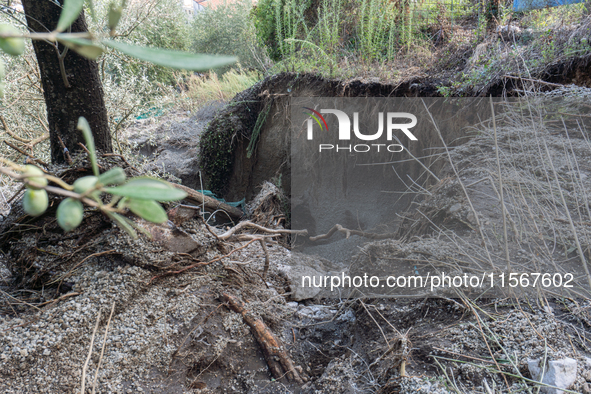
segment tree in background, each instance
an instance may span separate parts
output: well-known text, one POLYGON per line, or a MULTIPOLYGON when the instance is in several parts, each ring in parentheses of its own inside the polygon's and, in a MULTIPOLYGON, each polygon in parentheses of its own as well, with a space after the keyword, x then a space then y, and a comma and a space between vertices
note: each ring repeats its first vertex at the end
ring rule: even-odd
MULTIPOLYGON (((120 4, 114 1, 110 3, 106 28, 94 34, 89 34, 82 9, 85 3, 90 4, 90 10, 95 9, 91 0, 64 0, 62 6, 50 0, 23 0, 28 26, 32 32, 24 35, 10 24, 0 24, 0 50, 14 56, 22 55, 25 47, 24 38, 32 39, 39 66, 47 110, 51 148, 51 157, 53 162, 65 161, 60 138, 70 151, 80 150, 82 138, 75 127, 79 117, 84 117, 88 122, 94 134, 97 148, 104 152, 112 151, 111 140, 101 83, 99 78, 97 65, 94 61, 104 53, 106 47, 144 62, 149 62, 158 66, 191 71, 207 71, 236 62, 236 58, 225 56, 213 56, 141 46, 129 44, 117 39, 116 29, 126 7, 126 0, 121 0, 120 4)), ((0 58, 0 93, 3 93, 4 66, 0 58)))
MULTIPOLYGON (((99 75, 97 63, 70 50, 60 43, 34 40, 33 44, 43 82, 43 91, 47 109, 47 117, 50 134, 51 159, 53 163, 66 162, 61 141, 69 151, 74 152, 82 149, 79 143, 84 143, 83 135, 75 130, 79 117, 83 116, 87 119, 91 127, 97 150, 107 153, 112 151, 112 146, 102 84, 99 75)), ((56 29, 62 8, 49 0, 23 0, 28 26, 32 32, 48 33, 56 29)), ((84 33, 88 31, 83 11, 69 28, 72 33, 84 33)))
MULTIPOLYGON (((77 179, 71 185, 33 165, 22 166, 0 156, 0 161, 7 167, 0 167, 0 172, 24 183, 26 189, 22 200, 24 211, 31 216, 41 216, 48 210, 49 204, 48 192, 67 197, 59 203, 56 216, 58 224, 65 231, 71 231, 80 225, 84 217, 83 204, 97 208, 131 235, 137 237, 133 221, 123 216, 128 210, 146 220, 158 223, 166 222, 168 216, 158 201, 175 201, 185 197, 186 193, 161 180, 142 177, 128 180, 123 168, 115 167, 101 174, 97 160, 97 148, 104 151, 111 151, 111 142, 102 88, 95 60, 102 55, 106 47, 143 61, 147 61, 159 66, 195 71, 205 71, 236 62, 233 57, 204 55, 132 45, 116 40, 116 29, 126 4, 125 0, 119 5, 111 3, 108 16, 108 37, 95 36, 88 32, 82 9, 86 1, 93 7, 92 0, 65 0, 62 7, 48 0, 24 0, 24 7, 29 27, 33 32, 23 35, 11 24, 0 24, 0 50, 12 56, 21 56, 25 49, 25 38, 34 39, 34 47, 38 61, 47 109, 53 162, 65 161, 65 156, 60 154, 62 140, 71 151, 83 147, 77 143, 84 140, 94 175, 77 179), (101 197, 104 193, 112 195, 109 203, 105 203, 101 197), (60 187, 49 185, 50 181, 60 187)), ((0 99, 4 93, 4 64, 0 58, 0 99)))

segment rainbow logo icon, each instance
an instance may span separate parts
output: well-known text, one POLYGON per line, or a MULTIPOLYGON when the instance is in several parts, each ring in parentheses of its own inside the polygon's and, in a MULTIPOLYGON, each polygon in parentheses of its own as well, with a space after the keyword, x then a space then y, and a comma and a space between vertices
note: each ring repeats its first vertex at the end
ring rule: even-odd
POLYGON ((324 129, 322 125, 322 123, 328 132, 328 127, 326 122, 323 116, 318 112, 313 109, 308 107, 304 107, 304 109, 311 111, 311 113, 305 112, 303 112, 310 116, 317 122, 321 129, 321 130, 324 129))

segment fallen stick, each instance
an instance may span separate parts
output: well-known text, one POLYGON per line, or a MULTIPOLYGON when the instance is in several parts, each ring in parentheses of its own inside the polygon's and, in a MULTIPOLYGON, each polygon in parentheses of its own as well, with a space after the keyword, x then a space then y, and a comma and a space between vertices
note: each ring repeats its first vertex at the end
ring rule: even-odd
POLYGON ((262 277, 264 282, 266 282, 266 279, 270 264, 270 262, 268 250, 266 244, 266 240, 261 238, 260 243, 265 255, 265 261, 263 273, 262 277))
POLYGON ((38 144, 50 138, 49 134, 44 134, 30 141, 30 142, 25 144, 24 148, 27 149, 28 149, 32 152, 31 153, 33 152, 33 148, 38 144))
POLYGON ((313 237, 309 237, 309 240, 313 242, 321 240, 330 238, 335 232, 341 232, 345 234, 347 239, 352 235, 355 235, 371 239, 380 240, 386 239, 395 238, 395 234, 385 234, 369 233, 361 231, 356 230, 352 230, 345 228, 339 224, 336 224, 328 233, 321 235, 313 237))
POLYGON ((294 381, 299 384, 304 383, 295 368, 291 359, 288 355, 284 347, 279 340, 264 323, 261 319, 256 317, 251 313, 246 310, 244 303, 237 298, 226 293, 222 294, 222 300, 227 303, 231 310, 242 315, 244 321, 251 329, 257 341, 261 347, 266 360, 273 377, 279 379, 286 375, 289 381, 294 381))
POLYGON ((7 134, 8 134, 13 138, 18 141, 25 144, 30 142, 31 140, 24 139, 13 132, 11 130, 8 126, 6 121, 4 117, 0 114, 0 121, 2 121, 3 127, 7 134))
POLYGON ((175 187, 186 192, 188 195, 185 199, 192 202, 196 203, 198 205, 203 205, 207 208, 213 211, 218 210, 222 210, 228 214, 232 219, 240 219, 245 214, 239 208, 231 206, 225 203, 221 202, 214 198, 205 195, 195 190, 180 184, 171 184, 175 187))
POLYGON ((35 162, 45 167, 49 166, 48 165, 47 163, 39 159, 33 157, 29 154, 25 152, 19 148, 9 142, 5 140, 4 143, 10 147, 15 150, 19 153, 23 155, 27 158, 27 157, 34 161, 35 162))
POLYGON ((95 394, 96 390, 96 386, 98 378, 98 374, 102 363, 104 352, 106 344, 107 335, 109 330, 109 328, 114 311, 115 307, 115 302, 113 302, 110 314, 107 323, 104 336, 103 338, 103 342, 97 368, 95 372, 92 388, 92 394, 95 394))
POLYGON ((96 324, 93 331, 90 343, 89 350, 86 360, 82 369, 81 387, 80 392, 81 393, 85 393, 86 374, 89 362, 93 352, 93 348, 95 337, 99 324, 101 315, 100 310, 99 310, 96 322, 96 324))

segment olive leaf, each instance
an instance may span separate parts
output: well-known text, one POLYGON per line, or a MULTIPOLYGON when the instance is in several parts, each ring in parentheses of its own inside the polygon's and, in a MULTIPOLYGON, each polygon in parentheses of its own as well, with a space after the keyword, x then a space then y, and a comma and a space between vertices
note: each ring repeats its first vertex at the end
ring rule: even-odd
MULTIPOLYGON (((0 49, 5 52, 13 56, 18 56, 23 53, 25 48, 25 44, 23 38, 17 37, 0 37, 0 49)), ((21 35, 18 29, 11 25, 6 23, 0 23, 0 35, 5 35, 9 36, 14 35, 21 35)))
POLYGON ((94 141, 90 127, 87 120, 83 117, 79 117, 77 128, 82 131, 84 138, 86 142, 86 146, 89 152, 89 159, 90 159, 94 175, 99 176, 98 164, 97 163, 96 153, 94 141))
POLYGON ((94 176, 86 176, 84 177, 79 178, 73 183, 74 192, 81 194, 83 194, 90 190, 95 188, 98 181, 98 177, 94 176))
POLYGON ((79 15, 82 10, 85 0, 65 0, 63 6, 62 12, 61 12, 56 31, 60 32, 64 31, 77 19, 79 15))
POLYGON ((98 177, 98 182, 103 185, 119 185, 125 182, 126 178, 126 175, 123 169, 119 167, 115 167, 105 172, 98 177))
POLYGON ((112 34, 114 32, 121 18, 123 10, 123 7, 119 5, 116 5, 115 2, 111 2, 109 7, 108 18, 108 27, 112 34))
POLYGON ((136 232, 131 224, 130 224, 128 219, 116 213, 110 212, 106 212, 107 216, 114 222, 129 234, 132 238, 137 239, 138 237, 136 232))
POLYGON ((155 48, 143 47, 112 40, 103 40, 102 43, 107 46, 117 50, 129 56, 161 66, 192 71, 208 71, 214 68, 220 67, 235 63, 237 59, 236 57, 228 56, 198 54, 155 48))
POLYGON ((135 178, 123 185, 104 189, 105 192, 115 195, 137 199, 145 200, 168 201, 173 201, 180 200, 186 197, 187 193, 179 189, 175 188, 168 183, 157 179, 150 178, 144 177, 146 178, 135 178))
POLYGON ((167 221, 168 217, 163 207, 157 202, 153 200, 143 200, 130 198, 126 203, 127 207, 135 214, 145 220, 155 223, 163 223, 167 221))

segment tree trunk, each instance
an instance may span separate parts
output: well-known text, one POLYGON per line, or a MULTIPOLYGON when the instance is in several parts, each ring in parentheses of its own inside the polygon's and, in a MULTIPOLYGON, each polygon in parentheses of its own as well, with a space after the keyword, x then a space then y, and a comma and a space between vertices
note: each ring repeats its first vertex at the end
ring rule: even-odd
MULTIPOLYGON (((85 58, 68 49, 61 62, 58 52, 63 54, 65 49, 61 44, 57 46, 40 40, 32 40, 40 71, 47 110, 47 115, 50 132, 51 156, 53 163, 63 163, 65 159, 59 137, 71 153, 82 149, 78 143, 84 141, 82 133, 76 129, 79 116, 85 117, 90 124, 95 141, 96 148, 104 153, 112 151, 112 146, 107 114, 104 101, 102 84, 99 75, 97 62, 85 58)), ((62 9, 50 0, 22 0, 29 28, 35 32, 47 32, 55 29, 62 9)), ((87 26, 83 12, 71 27, 71 32, 87 32, 87 26)))

